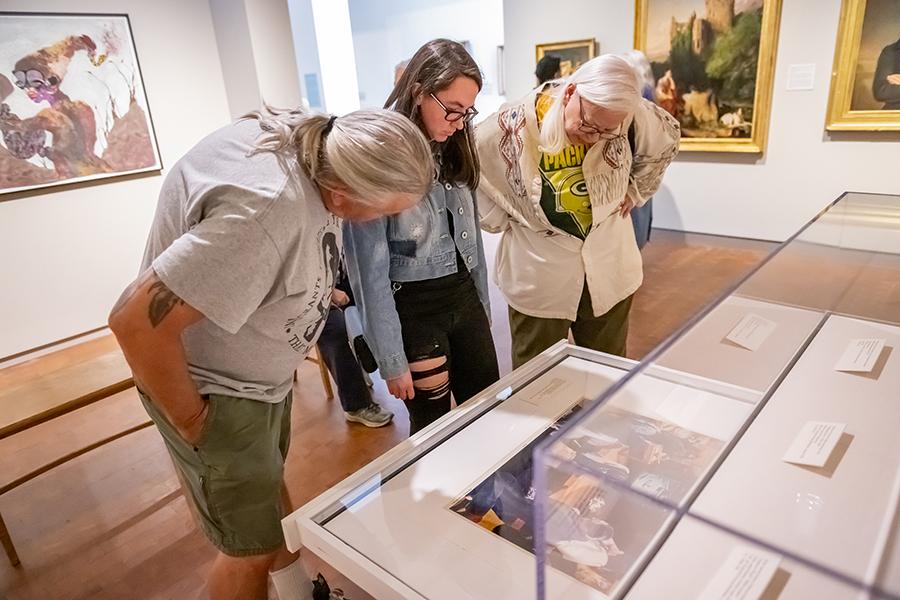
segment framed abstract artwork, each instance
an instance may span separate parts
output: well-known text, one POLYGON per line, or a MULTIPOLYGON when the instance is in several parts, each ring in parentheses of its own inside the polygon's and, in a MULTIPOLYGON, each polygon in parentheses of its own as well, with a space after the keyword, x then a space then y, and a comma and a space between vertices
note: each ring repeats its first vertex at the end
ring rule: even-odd
POLYGON ((900 130, 900 3, 896 0, 843 0, 831 82, 826 129, 834 131, 846 130, 895 131, 900 130))
POLYGON ((162 166, 129 21, 127 15, 90 14, 20 13, 0 12, 0 195, 9 193, 160 170, 162 166))
POLYGON ((773 88, 773 79, 782 0, 636 0, 635 47, 646 54, 651 64, 655 85, 655 101, 679 121, 682 134, 681 151, 737 152, 760 153, 765 150, 773 88))
POLYGON ((536 46, 536 63, 546 55, 552 55, 560 58, 560 76, 565 77, 571 74, 583 64, 597 55, 597 44, 594 38, 580 40, 540 44, 536 46))

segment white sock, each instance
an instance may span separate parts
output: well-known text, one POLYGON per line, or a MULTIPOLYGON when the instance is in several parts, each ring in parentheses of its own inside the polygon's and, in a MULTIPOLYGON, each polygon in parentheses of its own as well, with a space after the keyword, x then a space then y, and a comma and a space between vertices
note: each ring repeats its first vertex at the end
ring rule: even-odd
POLYGON ((302 560, 298 559, 291 564, 277 571, 270 572, 269 576, 275 592, 275 597, 279 600, 312 600, 312 594, 313 584, 303 565, 302 560))

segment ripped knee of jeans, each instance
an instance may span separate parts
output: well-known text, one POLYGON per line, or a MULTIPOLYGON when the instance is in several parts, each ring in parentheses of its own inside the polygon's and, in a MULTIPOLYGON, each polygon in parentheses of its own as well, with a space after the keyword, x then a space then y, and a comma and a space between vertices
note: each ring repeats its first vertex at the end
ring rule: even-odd
POLYGON ((446 397, 450 392, 450 386, 449 373, 446 356, 437 356, 411 362, 409 366, 413 381, 413 385, 417 393, 422 395, 426 399, 437 400, 446 397))

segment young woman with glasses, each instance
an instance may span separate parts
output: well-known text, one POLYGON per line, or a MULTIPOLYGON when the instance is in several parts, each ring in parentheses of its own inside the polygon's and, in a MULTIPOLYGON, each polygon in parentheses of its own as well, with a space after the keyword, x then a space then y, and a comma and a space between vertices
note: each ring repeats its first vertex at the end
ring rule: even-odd
POLYGON ((449 411, 452 397, 458 405, 499 379, 496 354, 490 330, 487 272, 475 198, 480 169, 470 121, 478 114, 473 105, 483 83, 478 66, 460 43, 438 38, 422 46, 410 60, 385 105, 414 121, 430 141, 437 170, 435 184, 420 204, 401 213, 363 223, 347 222, 344 235, 347 268, 367 341, 392 395, 405 401, 410 417, 410 433, 415 433, 449 411))
POLYGON ((632 295, 642 282, 642 264, 628 212, 656 192, 665 170, 678 151, 679 125, 669 114, 641 97, 641 86, 631 66, 618 55, 604 55, 587 62, 567 78, 545 84, 518 101, 508 104, 478 127, 477 144, 482 161, 481 195, 482 205, 481 225, 486 231, 502 233, 495 271, 499 286, 509 305, 513 367, 519 366, 571 332, 577 345, 624 356, 632 295))

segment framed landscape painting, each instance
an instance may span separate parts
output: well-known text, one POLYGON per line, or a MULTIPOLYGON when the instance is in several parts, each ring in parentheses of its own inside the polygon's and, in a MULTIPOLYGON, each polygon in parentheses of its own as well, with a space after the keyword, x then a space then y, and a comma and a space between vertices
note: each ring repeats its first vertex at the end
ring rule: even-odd
POLYGON ((831 82, 827 123, 827 130, 864 130, 877 131, 900 130, 900 2, 896 0, 843 0, 831 82))
POLYGON ((571 74, 583 64, 596 56, 597 43, 594 38, 580 40, 542 44, 536 45, 536 64, 546 55, 551 55, 560 58, 560 77, 565 77, 571 74))
POLYGON ((765 149, 772 96, 781 0, 636 0, 635 47, 646 54, 651 64, 655 85, 655 101, 677 119, 681 126, 681 151, 743 152, 760 153, 765 149))
POLYGON ((0 195, 9 193, 158 170, 162 167, 143 83, 127 15, 24 13, 0 12, 0 195))

